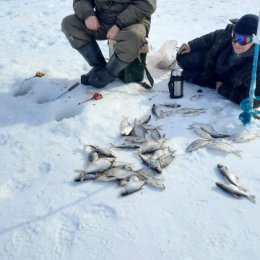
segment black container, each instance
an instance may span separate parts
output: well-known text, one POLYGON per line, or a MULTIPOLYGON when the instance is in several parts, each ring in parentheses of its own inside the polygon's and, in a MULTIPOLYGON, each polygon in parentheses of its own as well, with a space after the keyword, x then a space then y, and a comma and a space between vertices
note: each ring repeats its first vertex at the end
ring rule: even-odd
POLYGON ((181 69, 182 68, 172 69, 171 73, 170 82, 169 80, 168 86, 170 94, 170 98, 175 99, 184 97, 183 96, 183 79, 182 74, 183 70, 181 69))
MULTIPOLYGON (((123 70, 119 73, 119 79, 123 81, 124 83, 137 82, 141 82, 144 78, 144 71, 145 73, 144 65, 142 65, 146 63, 146 59, 147 53, 142 53, 141 51, 140 56, 140 61, 139 58, 137 58, 132 62, 123 70)), ((117 43, 113 40, 108 40, 109 54, 109 58, 111 58, 114 52, 114 44, 117 43)), ((146 41, 145 43, 148 47, 148 43, 146 41)))

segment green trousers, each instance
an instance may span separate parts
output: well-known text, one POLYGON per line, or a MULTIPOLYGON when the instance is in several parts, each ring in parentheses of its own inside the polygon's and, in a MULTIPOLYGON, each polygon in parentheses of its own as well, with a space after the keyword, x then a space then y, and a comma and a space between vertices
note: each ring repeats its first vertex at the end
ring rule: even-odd
MULTIPOLYGON (((120 60, 124 62, 131 62, 137 58, 144 43, 147 33, 144 25, 140 23, 129 26, 121 29, 117 35, 115 40, 116 42, 114 46, 115 52, 120 60)), ((106 24, 100 22, 100 27, 98 31, 93 31, 86 28, 84 21, 80 20, 76 15, 69 15, 63 19, 62 24, 62 31, 66 36, 70 43, 72 47, 78 50, 79 49, 90 42, 92 39, 101 40, 106 40, 107 31, 110 29, 111 25, 106 24)))

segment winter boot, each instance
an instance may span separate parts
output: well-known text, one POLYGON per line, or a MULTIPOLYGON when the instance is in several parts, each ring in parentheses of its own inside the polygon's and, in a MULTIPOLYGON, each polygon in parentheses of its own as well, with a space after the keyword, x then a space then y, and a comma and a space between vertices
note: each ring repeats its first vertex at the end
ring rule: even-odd
POLYGON ((100 49, 96 41, 97 40, 92 40, 91 42, 85 45, 77 51, 81 52, 80 53, 92 68, 88 73, 81 76, 81 83, 85 85, 86 85, 90 84, 88 83, 89 77, 92 72, 95 72, 100 70, 106 66, 106 62, 100 49))
POLYGON ((119 73, 129 65, 131 63, 122 62, 124 61, 119 60, 115 53, 110 59, 106 66, 102 69, 98 71, 92 71, 89 77, 89 84, 97 88, 102 88, 113 81, 117 76, 118 78, 119 73))

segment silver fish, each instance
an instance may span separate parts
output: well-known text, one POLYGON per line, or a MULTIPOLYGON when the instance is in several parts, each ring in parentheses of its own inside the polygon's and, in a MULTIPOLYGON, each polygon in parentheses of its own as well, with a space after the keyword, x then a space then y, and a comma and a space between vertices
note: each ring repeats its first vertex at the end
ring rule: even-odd
POLYGON ((145 144, 141 147, 139 152, 143 154, 150 153, 154 152, 154 151, 158 150, 163 147, 164 142, 165 144, 166 139, 161 139, 157 141, 150 141, 145 144))
POLYGON ((143 154, 139 154, 139 156, 146 165, 150 168, 158 172, 159 173, 163 172, 162 171, 161 167, 158 161, 142 155, 143 154))
POLYGON ((138 125, 134 126, 132 133, 131 131, 131 136, 133 136, 141 138, 145 138, 145 133, 146 131, 142 125, 136 126, 138 125))
POLYGON ((114 168, 118 168, 128 170, 133 170, 133 166, 132 168, 133 165, 131 163, 127 163, 123 162, 115 161, 112 166, 114 168))
POLYGON ((221 164, 218 164, 217 166, 220 172, 229 182, 238 187, 244 191, 246 191, 248 190, 244 188, 239 185, 238 180, 239 182, 239 177, 236 176, 233 172, 234 171, 229 170, 228 167, 225 166, 221 164))
POLYGON ((142 178, 136 175, 131 175, 123 179, 119 179, 118 182, 120 186, 124 186, 128 183, 132 181, 137 181, 142 180, 142 178))
POLYGON ((161 130, 162 128, 161 127, 163 126, 154 126, 146 124, 144 124, 142 125, 145 130, 161 130))
POLYGON ((251 195, 242 190, 238 187, 232 184, 229 184, 220 182, 216 182, 216 186, 225 191, 236 197, 242 196, 248 198, 251 202, 256 203, 255 196, 256 195, 251 195))
POLYGON ((136 174, 134 171, 125 169, 117 168, 111 168, 102 173, 97 179, 96 177, 96 181, 106 181, 104 182, 119 180, 125 179, 136 174))
POLYGON ((143 125, 144 128, 146 132, 145 133, 145 139, 149 141, 150 140, 158 140, 162 138, 163 138, 159 130, 161 130, 161 126, 155 126, 144 124, 146 125, 143 125))
POLYGON ((189 128, 203 128, 205 131, 210 132, 216 132, 214 128, 210 125, 209 124, 201 123, 200 123, 195 122, 191 124, 189 128))
POLYGON ((231 141, 239 143, 247 142, 255 139, 258 137, 260 137, 260 134, 259 133, 249 132, 242 132, 242 133, 231 136, 230 139, 231 141))
POLYGON ((186 152, 191 152, 197 150, 201 148, 203 148, 209 145, 212 141, 207 139, 198 139, 194 141, 186 148, 186 152))
POLYGON ((90 161, 88 162, 93 162, 97 160, 98 160, 99 157, 97 152, 93 151, 92 150, 89 154, 88 160, 90 161))
POLYGON ((159 149, 155 151, 151 158, 151 159, 156 160, 157 160, 161 157, 166 155, 170 155, 171 153, 171 151, 169 147, 164 147, 166 148, 159 149))
POLYGON ((172 153, 172 154, 161 156, 159 160, 159 163, 162 169, 166 167, 173 161, 175 157, 175 153, 172 153))
POLYGON ((172 108, 179 108, 182 106, 180 104, 173 102, 171 103, 158 104, 160 105, 158 106, 162 106, 172 108))
POLYGON ((113 148, 128 149, 135 149, 140 148, 140 145, 135 144, 124 143, 117 145, 111 144, 113 148))
POLYGON ((147 140, 143 138, 132 136, 124 136, 125 141, 131 142, 132 143, 139 144, 147 142, 147 140))
POLYGON ((194 127, 192 128, 195 133, 199 136, 205 139, 211 139, 212 137, 209 133, 202 128, 198 127, 194 127))
POLYGON ((188 128, 193 129, 199 128, 203 131, 210 135, 211 138, 226 138, 230 136, 230 135, 218 132, 211 126, 209 124, 201 123, 194 123, 188 128))
POLYGON ((134 127, 134 125, 132 125, 128 122, 128 118, 124 116, 122 121, 121 122, 121 134, 122 136, 126 136, 130 135, 134 127))
POLYGON ((125 196, 141 190, 142 188, 145 184, 145 182, 140 180, 138 181, 132 181, 128 182, 122 190, 121 193, 122 196, 125 196))
POLYGON ((161 117, 164 117, 162 118, 170 116, 175 112, 174 110, 170 110, 166 111, 161 110, 160 113, 161 117))
POLYGON ((237 150, 229 144, 222 142, 212 141, 214 142, 211 142, 207 144, 207 148, 208 148, 220 151, 226 153, 232 153, 238 156, 239 157, 241 157, 240 152, 242 151, 237 150))
POLYGON ((159 189, 164 190, 165 188, 165 186, 160 180, 156 179, 152 173, 146 169, 141 169, 137 171, 139 172, 138 173, 142 179, 144 181, 148 184, 159 189))
POLYGON ((107 170, 102 174, 108 177, 116 177, 116 179, 123 179, 130 176, 130 175, 134 175, 135 173, 134 171, 120 168, 112 168, 107 170))
POLYGON ((151 115, 147 115, 138 120, 136 120, 136 125, 142 125, 147 124, 150 120, 151 119, 151 115))
POLYGON ((211 132, 206 129, 205 130, 202 126, 201 129, 208 133, 213 138, 227 138, 231 136, 228 134, 218 132, 214 131, 211 132))
POLYGON ((206 112, 207 108, 203 108, 204 107, 200 108, 181 108, 176 110, 177 113, 180 113, 184 115, 185 116, 194 116, 199 115, 206 112))
POLYGON ((88 174, 91 173, 96 173, 103 172, 108 169, 112 167, 112 165, 115 160, 115 158, 102 158, 92 163, 89 163, 88 167, 86 171, 88 174))
POLYGON ((172 115, 174 113, 175 109, 170 110, 166 111, 163 111, 161 107, 163 106, 159 104, 158 105, 154 104, 153 103, 152 110, 152 114, 155 115, 156 119, 161 118, 162 118, 172 115))
POLYGON ((153 104, 152 109, 152 113, 156 118, 157 119, 162 117, 160 114, 160 112, 158 108, 159 108, 159 106, 155 104, 153 104))
POLYGON ((146 139, 148 138, 149 140, 153 140, 157 141, 163 138, 165 138, 163 134, 162 136, 161 134, 157 129, 153 129, 155 130, 149 131, 146 135, 146 139))
POLYGON ((92 149, 94 151, 101 155, 108 157, 112 157, 114 158, 116 157, 110 149, 106 148, 98 147, 100 146, 89 145, 92 149))
POLYGON ((118 179, 114 176, 108 177, 108 176, 101 174, 95 179, 97 182, 106 182, 115 181, 118 179))
POLYGON ((80 174, 74 178, 74 182, 84 182, 82 181, 97 179, 95 178, 99 177, 99 174, 91 173, 85 172, 87 171, 79 170, 73 170, 78 173, 80 174))

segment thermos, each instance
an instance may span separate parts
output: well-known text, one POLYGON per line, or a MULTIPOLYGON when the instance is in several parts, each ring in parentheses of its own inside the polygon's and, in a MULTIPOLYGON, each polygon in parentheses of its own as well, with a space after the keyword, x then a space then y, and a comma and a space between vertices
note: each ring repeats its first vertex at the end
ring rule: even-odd
POLYGON ((183 79, 182 75, 183 69, 181 68, 176 68, 172 70, 171 73, 170 82, 169 80, 168 86, 170 94, 170 98, 175 99, 184 97, 183 96, 183 79))

